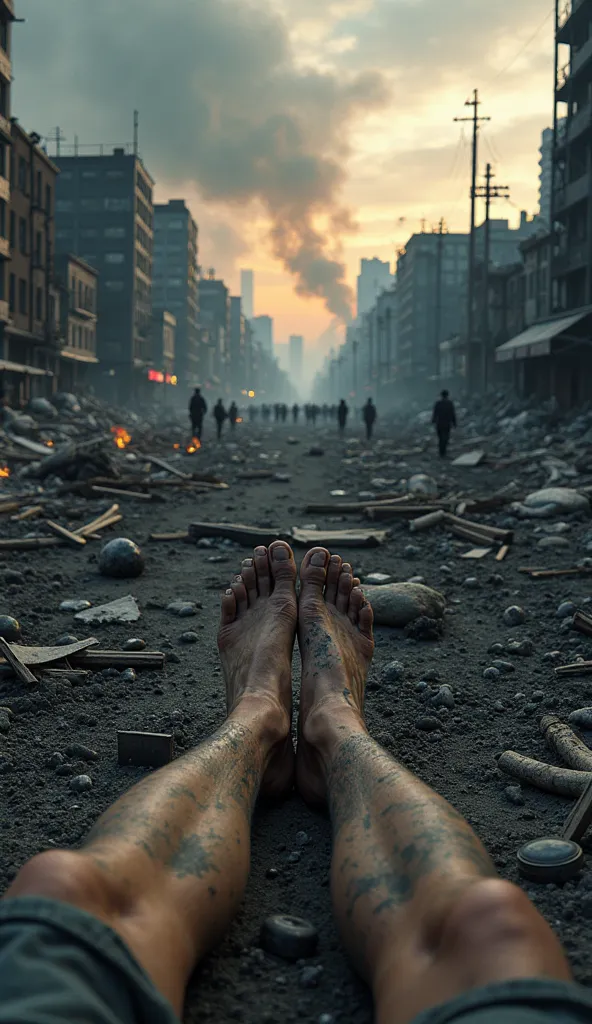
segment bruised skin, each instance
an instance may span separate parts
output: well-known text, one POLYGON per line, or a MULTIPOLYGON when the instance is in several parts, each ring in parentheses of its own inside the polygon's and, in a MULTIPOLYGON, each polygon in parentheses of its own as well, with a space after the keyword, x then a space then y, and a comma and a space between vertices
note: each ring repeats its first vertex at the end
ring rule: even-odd
POLYGON ((290 732, 292 704, 291 665, 298 613, 295 584, 297 571, 292 551, 285 542, 277 541, 268 548, 256 547, 253 557, 243 560, 240 572, 223 598, 218 645, 226 686, 228 715, 256 702, 264 703, 276 710, 280 739, 272 757, 263 782, 263 790, 269 796, 279 796, 293 786, 295 757, 290 732))
POLYGON ((298 636, 302 662, 302 681, 297 766, 297 782, 300 793, 311 802, 323 802, 326 798, 325 772, 322 761, 322 745, 328 721, 365 732, 363 717, 365 685, 374 650, 372 610, 365 597, 349 563, 343 563, 340 555, 331 555, 324 548, 315 548, 305 556, 300 571, 301 584, 298 618, 298 636))

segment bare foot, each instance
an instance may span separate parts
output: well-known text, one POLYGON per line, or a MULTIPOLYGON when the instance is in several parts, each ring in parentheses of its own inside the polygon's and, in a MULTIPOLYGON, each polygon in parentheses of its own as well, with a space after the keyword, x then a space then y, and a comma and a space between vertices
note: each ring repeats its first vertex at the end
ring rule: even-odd
POLYGON ((256 547, 253 558, 244 559, 241 569, 223 598, 221 622, 218 638, 219 653, 225 679, 228 714, 239 718, 242 712, 259 706, 269 713, 277 741, 265 775, 264 786, 268 795, 278 795, 292 785, 294 773, 294 751, 291 736, 292 690, 291 679, 291 663, 297 624, 296 567, 291 547, 279 540, 268 548, 256 547))
POLYGON ((302 663, 302 683, 297 755, 297 785, 302 795, 311 802, 319 802, 327 798, 323 762, 323 744, 327 736, 329 722, 334 735, 340 725, 365 731, 363 712, 366 678, 373 655, 374 643, 372 630, 373 614, 349 563, 321 548, 315 548, 304 557, 300 573, 301 583, 298 618, 298 634, 302 663))

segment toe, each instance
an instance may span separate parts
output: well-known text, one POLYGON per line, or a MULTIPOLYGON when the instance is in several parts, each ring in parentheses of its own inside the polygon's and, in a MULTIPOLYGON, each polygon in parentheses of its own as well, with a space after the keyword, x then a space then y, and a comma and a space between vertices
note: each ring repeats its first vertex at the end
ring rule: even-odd
POLYGON ((249 558, 242 561, 241 572, 242 578, 247 591, 249 605, 254 604, 258 597, 257 578, 253 558, 249 558))
POLYGON ((241 576, 236 576, 233 581, 231 588, 235 596, 237 607, 237 611, 239 616, 245 613, 248 609, 248 604, 247 589, 241 576))
POLYGON ((233 590, 228 589, 222 599, 222 611, 221 618, 222 626, 230 625, 236 619, 237 608, 235 596, 233 590))
POLYGON ((286 543, 282 541, 277 541, 272 544, 269 549, 269 557, 271 573, 274 581, 275 588, 282 587, 294 588, 296 579, 296 566, 294 556, 291 547, 286 543))
POLYGON ((301 596, 304 597, 309 593, 316 592, 316 596, 320 596, 319 592, 325 585, 327 574, 327 567, 330 558, 330 554, 326 549, 317 547, 310 550, 305 556, 302 563, 300 571, 301 589, 301 596))
POLYGON ((358 585, 352 589, 349 603, 348 616, 353 625, 358 625, 360 613, 364 603, 364 593, 358 585))
POLYGON ((337 610, 345 615, 349 607, 350 597, 353 587, 353 578, 350 565, 344 565, 343 570, 339 579, 336 603, 337 610))
POLYGON ((325 593, 325 599, 327 603, 336 604, 338 586, 339 582, 342 564, 342 558, 338 555, 331 555, 327 573, 327 579, 325 593))
POLYGON ((370 639, 372 638, 372 632, 374 617, 372 606, 366 599, 359 614, 359 627, 361 632, 370 639))
POLYGON ((271 579, 267 547, 260 546, 255 549, 254 556, 254 560, 259 597, 268 597, 271 592, 271 579))

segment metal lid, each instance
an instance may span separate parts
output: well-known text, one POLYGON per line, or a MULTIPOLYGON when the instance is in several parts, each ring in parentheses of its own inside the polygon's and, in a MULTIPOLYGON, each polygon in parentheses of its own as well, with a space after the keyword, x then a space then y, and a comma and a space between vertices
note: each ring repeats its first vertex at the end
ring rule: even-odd
POLYGON ((581 868, 584 857, 582 848, 575 842, 558 838, 543 838, 526 843, 517 853, 518 867, 522 876, 534 881, 559 883, 567 881, 576 875, 581 868))

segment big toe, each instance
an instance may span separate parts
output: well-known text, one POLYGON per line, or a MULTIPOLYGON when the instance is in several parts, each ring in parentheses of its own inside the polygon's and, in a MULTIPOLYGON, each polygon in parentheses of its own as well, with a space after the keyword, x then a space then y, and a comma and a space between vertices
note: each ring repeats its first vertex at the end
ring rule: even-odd
POLYGON ((305 555, 300 569, 301 591, 301 598, 311 597, 322 598, 327 578, 327 570, 330 560, 330 554, 325 548, 314 548, 305 555))
POLYGON ((269 547, 269 560, 275 588, 291 587, 294 588, 296 579, 297 572, 296 565, 292 549, 285 541, 276 541, 269 547))

